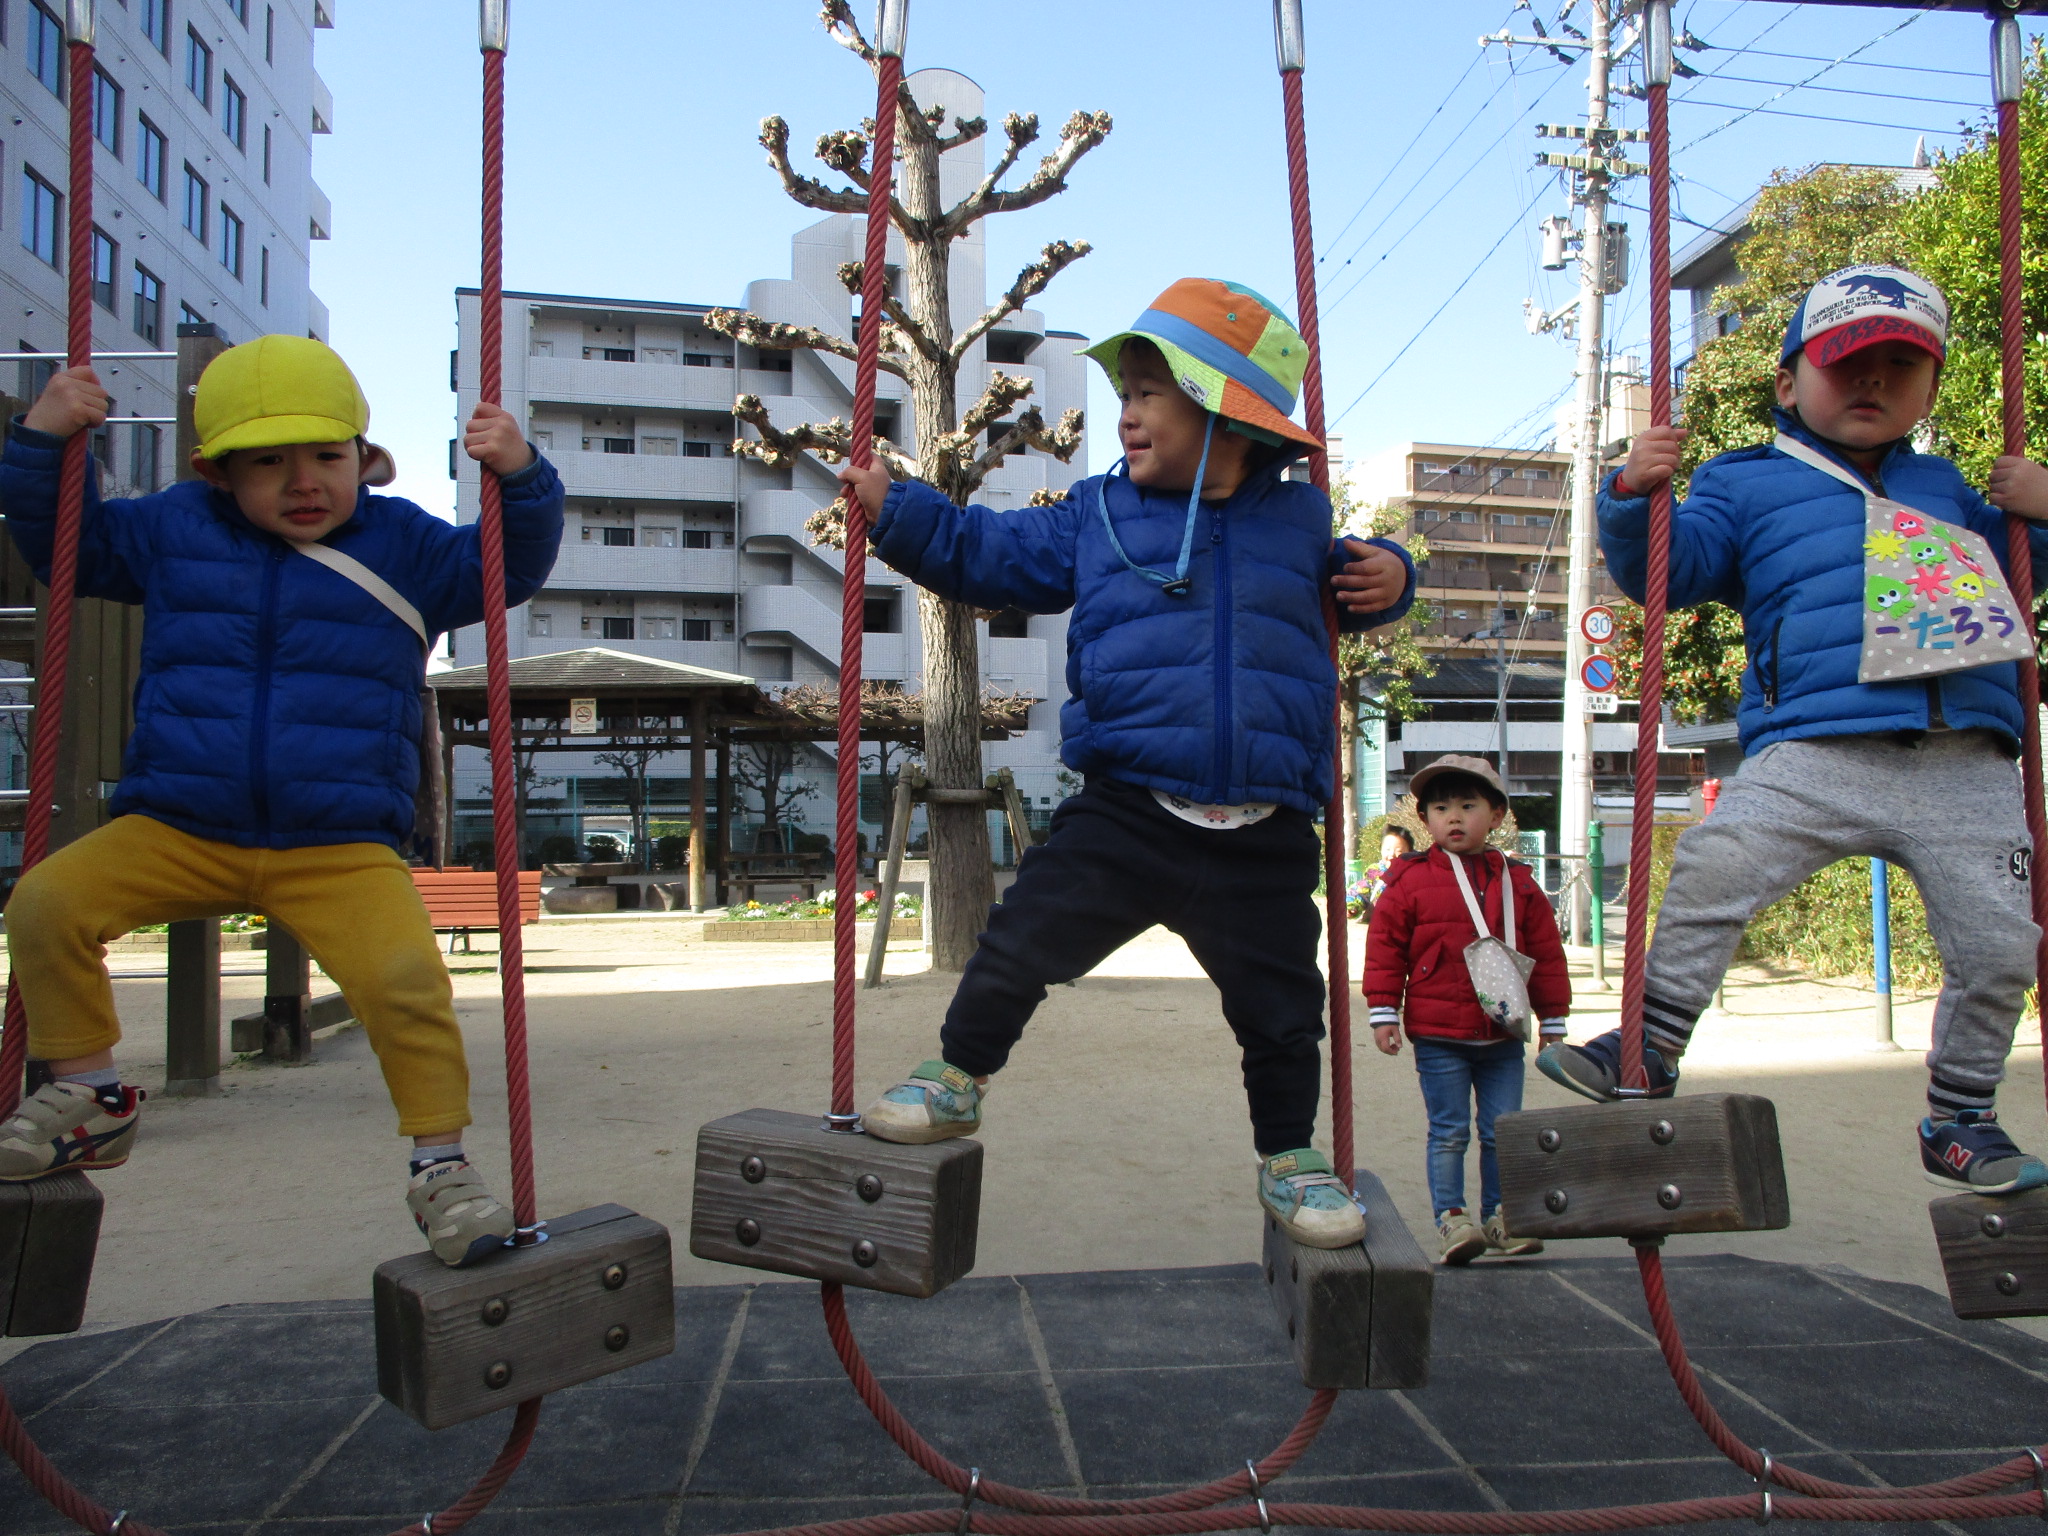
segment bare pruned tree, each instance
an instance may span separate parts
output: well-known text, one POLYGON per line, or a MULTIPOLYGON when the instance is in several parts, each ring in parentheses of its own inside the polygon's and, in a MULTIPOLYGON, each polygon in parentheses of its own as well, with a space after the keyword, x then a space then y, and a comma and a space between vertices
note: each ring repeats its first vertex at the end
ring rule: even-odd
MULTIPOLYGON (((1036 115, 1012 113, 1003 119, 1003 150, 970 192, 950 207, 942 205, 940 158, 987 135, 986 118, 948 120, 944 108, 921 106, 905 84, 896 103, 897 168, 890 216, 905 245, 906 295, 885 300, 881 367, 908 383, 916 435, 914 454, 879 436, 873 447, 894 476, 920 478, 963 506, 1005 458, 1031 447, 1067 463, 1082 443, 1083 413, 1071 409, 1050 426, 1036 405, 1023 405, 1033 388, 1030 378, 992 371, 978 398, 962 410, 959 401, 959 375, 970 350, 1005 318, 1026 306, 1066 267, 1089 252, 1087 242, 1052 241, 981 314, 956 330, 948 281, 951 247, 985 217, 1032 208, 1063 191, 1072 168, 1113 128, 1107 112, 1076 112, 1062 125, 1058 142, 1017 186, 1002 185, 1041 133, 1036 115)), ((926 767, 935 788, 970 789, 981 787, 980 693, 974 609, 922 593, 926 767)), ((930 806, 933 964, 944 971, 963 968, 994 894, 986 815, 970 804, 930 806)), ((873 122, 817 139, 816 157, 850 187, 800 173, 790 161, 788 123, 778 115, 764 120, 759 138, 788 196, 809 209, 859 216, 865 214, 873 122)), ((849 453, 850 424, 840 419, 779 430, 757 396, 740 396, 734 413, 755 435, 737 440, 734 451, 782 468, 806 451, 835 464, 849 453)), ((766 350, 808 349, 853 359, 855 340, 815 327, 774 322, 741 310, 716 310, 706 323, 743 344, 766 350)), ((845 0, 827 0, 820 15, 825 32, 873 68, 879 61, 845 0)), ((816 543, 844 548, 844 522, 836 504, 809 524, 816 543)), ((860 292, 861 262, 839 269, 848 291, 860 292)))
POLYGON ((633 845, 633 857, 643 870, 654 868, 648 830, 651 765, 674 750, 674 742, 667 729, 669 720, 653 717, 643 722, 648 734, 614 730, 610 750, 593 754, 595 762, 617 770, 624 778, 633 845))

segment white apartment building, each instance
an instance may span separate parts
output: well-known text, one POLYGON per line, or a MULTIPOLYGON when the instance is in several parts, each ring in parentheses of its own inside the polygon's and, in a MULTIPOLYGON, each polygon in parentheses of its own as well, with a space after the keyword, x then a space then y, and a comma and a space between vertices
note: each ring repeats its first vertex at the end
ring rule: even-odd
MULTIPOLYGON (((309 288, 310 241, 327 238, 333 220, 328 200, 311 178, 312 135, 333 130, 333 98, 314 70, 314 32, 334 25, 336 0, 99 0, 96 10, 94 245, 95 351, 174 351, 179 324, 209 321, 232 343, 269 333, 327 335, 327 311, 309 288)), ((0 351, 61 352, 64 348, 68 67, 61 0, 0 0, 0 293, 10 303, 0 351)), ((151 489, 175 477, 170 428, 116 426, 96 436, 104 483, 119 489, 151 489)), ((130 361, 102 366, 118 416, 173 417, 174 364, 130 361)), ((31 397, 56 364, 24 363, 0 375, 0 389, 31 397)))
MULTIPOLYGON (((703 324, 711 304, 519 292, 504 296, 504 400, 561 474, 568 494, 564 549, 544 590, 510 619, 513 656, 601 646, 780 684, 834 684, 838 675, 842 555, 812 543, 804 522, 836 497, 835 468, 810 455, 780 471, 733 453, 735 396, 761 395, 778 427, 852 417, 853 364, 835 356, 741 347, 703 324)), ((1006 613, 979 626, 984 684, 1037 699, 1026 734, 985 746, 987 767, 1011 767, 1033 809, 1049 809, 1057 796, 1057 701, 1063 694, 1065 617, 1006 613)), ((790 275, 751 282, 738 304, 766 318, 854 336, 854 304, 836 271, 864 254, 865 218, 836 214, 801 229, 792 237, 790 275)), ((970 405, 992 370, 1028 375, 1047 421, 1085 403, 1084 336, 1048 329, 1043 314, 1029 309, 1010 316, 969 352, 960 380, 960 405, 970 405)), ((918 686, 923 665, 916 589, 872 559, 867 562, 864 675, 918 686)), ((1010 457, 977 494, 986 505, 1008 510, 1082 475, 1085 447, 1070 467, 1034 450, 1010 457)), ((1010 280, 1006 270, 990 284, 980 227, 954 246, 951 268, 953 324, 964 328, 1010 280)), ((603 813, 616 771, 579 756, 548 759, 566 817, 603 813)), ((950 70, 921 70, 909 81, 917 96, 963 118, 981 114, 980 87, 950 70)), ((477 290, 458 291, 457 423, 476 401, 477 290)), ((881 374, 877 430, 914 451, 914 433, 901 380, 881 374)), ((986 172, 981 142, 952 151, 941 168, 946 200, 963 197, 986 172)), ((484 806, 484 754, 466 749, 457 759, 455 792, 459 817, 484 806)), ((462 523, 479 515, 477 466, 450 447, 462 523)), ((830 827, 830 793, 817 793, 794 813, 817 831, 830 827)), ((481 627, 452 638, 456 666, 482 662, 481 627)), ((831 768, 827 748, 806 752, 801 772, 822 788, 831 768)), ((681 795, 681 779, 666 781, 653 769, 655 801, 681 795)), ((901 240, 891 232, 892 265, 900 272, 901 240)))

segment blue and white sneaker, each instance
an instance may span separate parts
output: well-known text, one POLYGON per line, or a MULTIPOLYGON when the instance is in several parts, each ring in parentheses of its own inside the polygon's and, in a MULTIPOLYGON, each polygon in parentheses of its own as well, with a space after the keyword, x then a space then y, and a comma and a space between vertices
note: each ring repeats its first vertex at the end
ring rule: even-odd
POLYGON ((1304 1148, 1278 1154, 1261 1160, 1257 1187, 1262 1206, 1293 1240, 1314 1248, 1335 1249, 1362 1243, 1366 1230, 1365 1218, 1348 1185, 1334 1174, 1326 1157, 1316 1150, 1304 1148))
MULTIPOLYGON (((1598 1102, 1621 1099, 1622 1046, 1620 1029, 1615 1029, 1578 1045, 1559 1043, 1545 1047, 1535 1060, 1539 1071, 1563 1087, 1598 1102)), ((1646 1042, 1644 1048, 1644 1061, 1649 1081, 1648 1098, 1671 1097, 1679 1075, 1676 1069, 1667 1069, 1659 1052, 1646 1042)))
POLYGON ((76 1082, 49 1082, 21 1101, 14 1114, 0 1125, 0 1182, 25 1182, 70 1169, 98 1171, 120 1167, 128 1158, 139 1126, 140 1090, 124 1086, 118 1111, 91 1087, 76 1082))
POLYGON ((1983 1195, 2002 1195, 2048 1185, 2048 1166, 2039 1158, 2023 1152, 1997 1122, 1996 1112, 1964 1110, 1951 1121, 1936 1123, 1930 1117, 1920 1122, 1919 1138, 1924 1174, 1928 1181, 1953 1192, 1983 1195))
POLYGON ((868 1134, 895 1143, 926 1144, 947 1138, 972 1134, 981 1127, 981 1104, 987 1090, 969 1074, 938 1059, 923 1062, 908 1078, 886 1091, 862 1116, 863 1127, 868 1134))

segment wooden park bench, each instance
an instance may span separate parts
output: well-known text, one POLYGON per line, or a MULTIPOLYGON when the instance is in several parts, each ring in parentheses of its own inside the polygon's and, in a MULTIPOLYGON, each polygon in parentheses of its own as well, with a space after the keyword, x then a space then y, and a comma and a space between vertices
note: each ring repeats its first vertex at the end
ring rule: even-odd
MULTIPOLYGON (((465 953, 471 951, 470 936, 473 930, 499 931, 495 872, 451 865, 442 869, 414 868, 410 872, 436 932, 448 932, 451 955, 458 935, 465 953)), ((521 923, 532 924, 539 920, 541 908, 541 871, 520 871, 519 876, 521 923)))

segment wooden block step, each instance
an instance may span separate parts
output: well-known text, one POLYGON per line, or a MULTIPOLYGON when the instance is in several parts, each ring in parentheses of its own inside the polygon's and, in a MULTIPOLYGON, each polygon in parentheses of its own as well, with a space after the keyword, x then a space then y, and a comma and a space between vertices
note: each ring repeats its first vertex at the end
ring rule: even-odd
POLYGON ((103 1196, 82 1172, 72 1171, 29 1182, 0 1184, 0 1331, 13 1338, 68 1333, 80 1327, 86 1305, 103 1210, 103 1196))
POLYGON ((530 1247, 508 1249, 472 1268, 450 1269, 425 1251, 386 1262, 374 1272, 378 1388, 386 1398, 429 1429, 439 1429, 671 1353, 675 1345, 671 1247, 668 1229, 619 1205, 606 1204, 549 1221, 549 1241, 530 1247))
POLYGON ((2048 1316, 2048 1187, 2005 1196, 1955 1195, 1930 1201, 1929 1208, 1953 1309, 1960 1319, 2048 1316))
POLYGON ((698 1134, 690 1250, 696 1257, 917 1297, 929 1297, 971 1271, 975 1262, 983 1147, 961 1137, 919 1147, 824 1130, 819 1116, 756 1108, 709 1123, 698 1134))
POLYGON ((1336 1251, 1309 1247, 1292 1241, 1270 1215, 1265 1220, 1264 1275, 1307 1388, 1417 1388, 1427 1384, 1433 1308, 1433 1265, 1401 1220, 1382 1183, 1370 1171, 1359 1169, 1354 1184, 1367 1213, 1365 1243, 1336 1251))
POLYGON ((1789 1225, 1789 1203, 1773 1103, 1762 1096, 1718 1093, 1523 1111, 1501 1116, 1495 1126, 1506 1224, 1516 1236, 1548 1240, 1593 1237, 1658 1237, 1670 1234, 1781 1229, 1789 1225))

